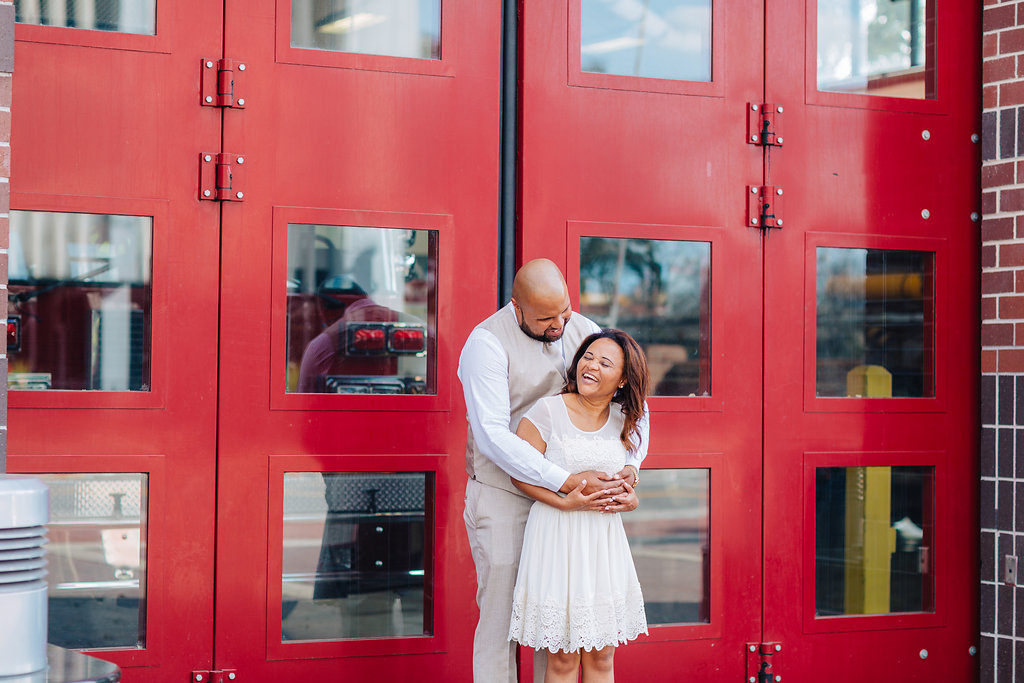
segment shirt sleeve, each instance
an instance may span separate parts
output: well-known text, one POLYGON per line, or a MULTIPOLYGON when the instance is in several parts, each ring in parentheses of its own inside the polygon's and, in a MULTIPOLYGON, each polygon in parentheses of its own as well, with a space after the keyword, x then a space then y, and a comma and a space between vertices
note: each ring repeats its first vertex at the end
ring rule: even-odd
POLYGON ((457 374, 462 383, 467 410, 467 417, 476 445, 482 453, 515 479, 558 492, 571 473, 545 459, 543 455, 510 429, 511 414, 507 357, 493 333, 478 328, 472 332, 462 350, 457 374))
MULTIPOLYGON (((639 431, 640 440, 639 447, 627 454, 626 460, 626 464, 634 465, 639 470, 643 461, 647 455, 649 444, 649 414, 647 402, 645 400, 643 415, 636 425, 639 431)), ((634 436, 633 441, 636 445, 636 437, 634 436)))

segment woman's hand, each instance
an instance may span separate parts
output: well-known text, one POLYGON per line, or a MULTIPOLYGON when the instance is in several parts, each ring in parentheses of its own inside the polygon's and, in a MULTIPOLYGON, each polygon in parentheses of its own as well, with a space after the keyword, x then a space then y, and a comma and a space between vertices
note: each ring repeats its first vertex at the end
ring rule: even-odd
POLYGON ((581 479, 579 483, 564 497, 560 499, 559 508, 565 511, 584 510, 601 511, 614 502, 613 498, 609 496, 609 491, 600 489, 590 494, 585 494, 587 479, 581 479))
POLYGON ((632 511, 638 508, 639 504, 639 499, 633 488, 627 481, 622 484, 626 492, 613 496, 610 503, 601 509, 602 512, 616 513, 632 511))

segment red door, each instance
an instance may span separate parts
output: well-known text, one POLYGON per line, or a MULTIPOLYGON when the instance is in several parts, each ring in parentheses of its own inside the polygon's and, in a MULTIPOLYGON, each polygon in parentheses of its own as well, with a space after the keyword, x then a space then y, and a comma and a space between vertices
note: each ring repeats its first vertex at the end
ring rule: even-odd
MULTIPOLYGON (((172 680, 219 671, 265 681, 305 677, 468 680, 473 619, 473 572, 460 519, 465 427, 455 367, 461 342, 495 304, 499 12, 484 2, 375 3, 359 12, 332 11, 329 2, 229 2, 220 7, 162 3, 135 15, 18 2, 12 157, 9 330, 10 470, 41 473, 51 485, 51 640, 74 648, 99 648, 136 678, 172 680)), ((908 680, 971 679, 975 572, 974 378, 975 308, 975 144, 976 10, 881 2, 866 25, 823 3, 630 3, 522 2, 520 254, 552 257, 564 267, 580 311, 634 333, 646 347, 654 377, 651 451, 644 468, 641 508, 627 519, 653 634, 620 652, 619 668, 658 679, 679 668, 708 681, 761 674, 858 680, 878 668, 908 680), (761 105, 767 103, 771 147, 762 147, 761 105)))
POLYGON ((629 330, 646 349, 652 375, 651 448, 643 467, 640 508, 626 519, 652 634, 616 653, 617 667, 634 677, 658 680, 681 669, 698 681, 734 681, 742 674, 743 647, 759 639, 761 579, 761 355, 762 241, 759 231, 746 229, 743 189, 761 176, 761 149, 744 143, 747 103, 761 101, 762 50, 761 3, 709 3, 685 24, 671 24, 654 2, 646 18, 619 3, 527 2, 523 4, 522 247, 523 257, 550 256, 564 265, 579 309, 600 324, 629 330), (644 42, 644 30, 661 31, 659 38, 644 42))
POLYGON ((159 2, 151 19, 83 6, 70 15, 49 5, 19 2, 12 234, 10 378, 26 391, 11 391, 10 470, 45 475, 55 501, 50 550, 52 641, 79 649, 96 648, 126 668, 126 679, 173 680, 234 674, 258 681, 333 676, 387 680, 468 678, 473 623, 473 571, 461 522, 465 425, 455 366, 463 339, 496 304, 496 255, 499 8, 475 2, 367 3, 362 13, 331 12, 324 2, 227 2, 224 6, 159 2))
POLYGON ((630 534, 653 634, 622 650, 619 665, 654 679, 682 666, 701 680, 734 680, 766 674, 805 681, 827 671, 830 680, 852 681, 883 672, 906 680, 973 679, 974 581, 976 378, 975 292, 977 125, 976 10, 924 2, 874 3, 855 13, 849 3, 614 3, 572 0, 523 4, 522 247, 524 257, 556 254, 577 287, 580 311, 633 333, 646 348, 652 369, 652 448, 630 534), (686 563, 693 520, 702 514, 708 518, 698 538, 708 549, 700 572, 686 563), (700 496, 677 485, 698 470, 710 477, 700 496), (698 609, 681 609, 696 590, 698 609))
POLYGON ((8 365, 10 420, 8 469, 41 474, 51 486, 49 563, 51 642, 76 649, 105 648, 103 656, 125 667, 127 680, 179 680, 194 668, 207 668, 212 654, 213 543, 214 539, 219 208, 196 199, 197 146, 216 148, 220 138, 220 113, 198 107, 198 66, 202 57, 220 52, 222 14, 214 4, 190 1, 117 9, 81 3, 68 15, 54 3, 18 3, 13 101, 11 202, 8 365))
POLYGON ((225 57, 235 61, 236 107, 225 111, 223 149, 235 162, 232 191, 244 198, 222 206, 221 317, 215 667, 258 680, 297 680, 301 677, 383 681, 469 679, 475 591, 462 517, 465 423, 456 368, 462 343, 475 323, 494 310, 497 298, 493 255, 497 253, 497 156, 500 7, 475 1, 364 3, 361 11, 326 12, 329 2, 226 2, 225 57))
POLYGON ((979 8, 957 3, 879 3, 874 17, 853 18, 822 1, 770 9, 765 33, 805 35, 806 41, 782 41, 766 53, 766 102, 783 104, 784 145, 770 150, 765 185, 784 188, 783 227, 770 230, 765 247, 764 640, 784 644, 783 675, 801 680, 827 670, 832 681, 856 681, 884 670, 907 681, 975 680, 977 555, 977 292, 979 121, 978 61, 979 8), (913 34, 905 45, 910 64, 899 68, 884 64, 889 33, 900 30, 913 34), (841 61, 836 53, 849 43, 862 50, 859 69, 841 61))

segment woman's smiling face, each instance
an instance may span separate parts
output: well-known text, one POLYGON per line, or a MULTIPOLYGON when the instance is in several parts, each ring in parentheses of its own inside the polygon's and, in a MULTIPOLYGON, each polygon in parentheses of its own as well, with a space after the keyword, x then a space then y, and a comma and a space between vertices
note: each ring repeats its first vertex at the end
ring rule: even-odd
POLYGON ((614 340, 607 338, 599 338, 590 345, 578 363, 576 381, 578 393, 582 396, 594 398, 613 395, 623 382, 624 356, 622 349, 614 340))

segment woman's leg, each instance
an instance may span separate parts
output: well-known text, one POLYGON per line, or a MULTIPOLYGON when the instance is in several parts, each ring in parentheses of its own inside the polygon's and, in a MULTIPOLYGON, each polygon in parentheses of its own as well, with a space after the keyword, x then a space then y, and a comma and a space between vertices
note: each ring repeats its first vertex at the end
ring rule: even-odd
POLYGON ((614 679, 614 663, 613 659, 616 648, 612 645, 590 651, 581 652, 582 666, 582 683, 612 683, 614 679))
POLYGON ((548 652, 547 661, 544 683, 577 683, 578 675, 580 664, 580 652, 548 652))

